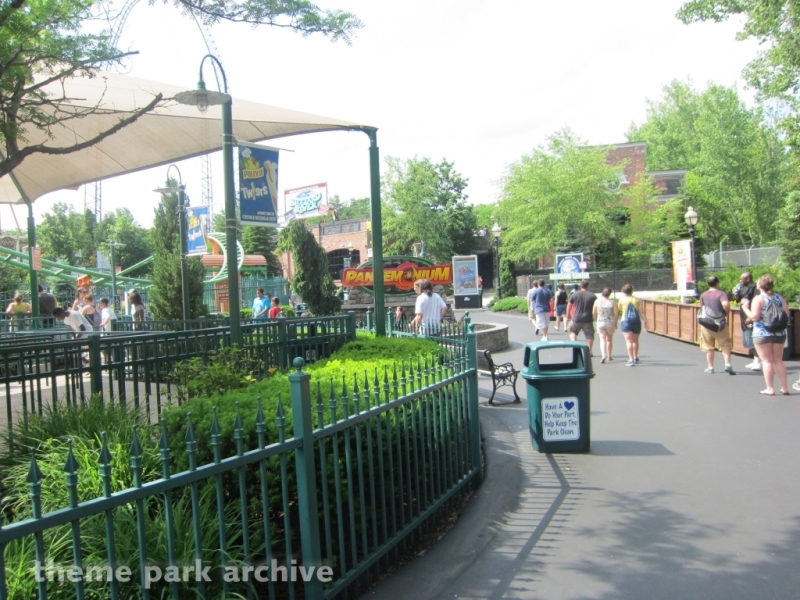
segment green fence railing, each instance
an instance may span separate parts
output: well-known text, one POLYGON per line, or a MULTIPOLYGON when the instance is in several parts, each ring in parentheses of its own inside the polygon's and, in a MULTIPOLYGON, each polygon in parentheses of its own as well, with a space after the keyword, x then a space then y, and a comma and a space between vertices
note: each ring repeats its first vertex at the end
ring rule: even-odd
MULTIPOLYGON (((67 331, 51 332, 37 331, 26 337, 0 338, 0 386, 5 396, 5 419, 10 431, 16 418, 26 419, 28 414, 42 414, 46 406, 59 402, 69 405, 85 401, 92 395, 98 395, 106 401, 125 403, 131 402, 137 407, 142 406, 155 420, 166 402, 179 399, 172 374, 176 363, 196 357, 207 357, 209 353, 230 345, 230 331, 228 327, 158 331, 137 330, 136 327, 169 322, 130 323, 132 330, 89 334, 74 340, 67 331)), ((355 316, 347 315, 245 322, 242 326, 243 348, 254 365, 256 377, 264 377, 271 368, 286 369, 297 356, 311 362, 324 357, 355 338, 355 316)))
POLYGON ((233 425, 223 429, 214 409, 209 431, 198 431, 188 413, 179 439, 164 419, 152 431, 134 430, 130 447, 111 446, 104 435, 91 457, 72 449, 80 440, 62 443, 63 461, 56 466, 64 479, 43 476, 52 471, 34 451, 17 488, 4 490, 4 521, 0 530, 0 600, 75 598, 149 599, 154 598, 296 598, 316 600, 356 596, 385 572, 396 553, 424 534, 436 531, 438 517, 449 502, 481 481, 481 456, 478 417, 477 361, 474 331, 469 331, 462 341, 451 340, 438 353, 399 362, 350 381, 318 381, 302 370, 303 359, 295 358, 289 408, 279 398, 257 403, 255 414, 242 414, 237 403, 233 425))

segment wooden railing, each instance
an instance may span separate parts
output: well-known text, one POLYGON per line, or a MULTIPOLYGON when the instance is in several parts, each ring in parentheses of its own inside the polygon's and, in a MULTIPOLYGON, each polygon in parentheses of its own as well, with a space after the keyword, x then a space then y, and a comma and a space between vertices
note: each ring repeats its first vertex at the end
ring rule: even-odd
MULTIPOLYGON (((644 299, 640 299, 647 323, 647 331, 654 333, 696 344, 699 337, 697 318, 699 304, 684 304, 673 302, 644 299)), ((742 343, 742 334, 739 310, 737 306, 731 312, 728 325, 733 341, 733 353, 747 355, 748 351, 744 347, 742 343)), ((793 355, 800 354, 800 309, 790 308, 790 315, 792 320, 790 326, 794 332, 790 339, 793 355)))

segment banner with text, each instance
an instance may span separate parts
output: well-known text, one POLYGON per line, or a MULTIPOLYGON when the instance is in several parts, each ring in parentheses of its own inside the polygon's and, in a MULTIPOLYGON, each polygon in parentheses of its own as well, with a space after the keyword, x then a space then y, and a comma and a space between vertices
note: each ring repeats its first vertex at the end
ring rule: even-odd
POLYGON ((691 240, 672 241, 673 271, 674 282, 678 284, 682 282, 686 284, 694 281, 694 275, 692 271, 692 245, 691 240))
POLYGON ((208 207, 205 206, 201 207, 187 207, 187 256, 207 254, 207 246, 208 207))
POLYGON ((277 149, 261 146, 239 143, 239 185, 240 219, 242 225, 263 226, 278 226, 277 209, 278 171, 279 153, 277 149))
POLYGON ((284 191, 284 213, 283 217, 285 222, 291 221, 296 218, 301 219, 317 216, 323 216, 328 214, 329 210, 328 203, 327 186, 326 182, 284 191))

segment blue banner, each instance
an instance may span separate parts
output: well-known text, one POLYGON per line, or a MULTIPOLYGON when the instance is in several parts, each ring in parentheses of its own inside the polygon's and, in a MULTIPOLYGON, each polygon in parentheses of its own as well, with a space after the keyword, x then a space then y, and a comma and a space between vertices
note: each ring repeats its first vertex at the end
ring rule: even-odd
POLYGON ((207 254, 208 208, 209 207, 187 207, 187 256, 207 254))
POLYGON ((242 225, 267 226, 278 226, 277 216, 278 167, 279 155, 278 150, 266 147, 239 143, 239 185, 240 219, 242 225))

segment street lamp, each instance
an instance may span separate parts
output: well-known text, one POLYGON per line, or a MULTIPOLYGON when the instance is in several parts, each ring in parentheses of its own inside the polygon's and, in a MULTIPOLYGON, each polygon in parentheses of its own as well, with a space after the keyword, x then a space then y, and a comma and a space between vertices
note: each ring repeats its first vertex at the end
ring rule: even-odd
POLYGON ((687 211, 684 218, 689 230, 691 238, 691 265, 693 285, 693 294, 695 299, 699 299, 700 294, 698 288, 696 265, 695 234, 695 227, 700 219, 694 208, 690 206, 687 211))
POLYGON ((187 247, 186 222, 186 204, 185 189, 180 171, 177 166, 173 164, 168 167, 167 176, 168 183, 175 180, 170 180, 169 175, 169 171, 174 168, 178 175, 178 187, 170 187, 158 188, 154 191, 162 194, 167 193, 173 194, 177 193, 179 202, 177 210, 179 221, 179 229, 181 260, 180 264, 182 295, 182 306, 183 320, 186 321, 190 319, 189 302, 187 258, 188 251, 187 247))
POLYGON ((112 306, 115 311, 119 310, 120 304, 116 303, 117 295, 116 268, 115 249, 117 247, 124 247, 125 244, 114 241, 109 241, 108 245, 110 249, 112 290, 112 306))
POLYGON ((495 222, 491 230, 494 240, 493 240, 495 252, 495 271, 497 279, 496 288, 496 296, 498 300, 502 299, 502 293, 500 281, 500 272, 499 253, 500 237, 502 230, 498 223, 495 222))
POLYGON ((227 78, 218 57, 208 54, 201 60, 197 90, 181 92, 175 95, 174 99, 181 104, 196 106, 201 113, 205 113, 210 105, 221 105, 222 127, 222 149, 225 196, 225 226, 228 281, 228 290, 230 309, 231 343, 242 347, 242 339, 240 323, 240 295, 238 275, 237 221, 234 184, 232 98, 228 93, 227 78), (219 69, 222 76, 224 92, 207 91, 202 74, 203 65, 206 59, 211 59, 219 69))

